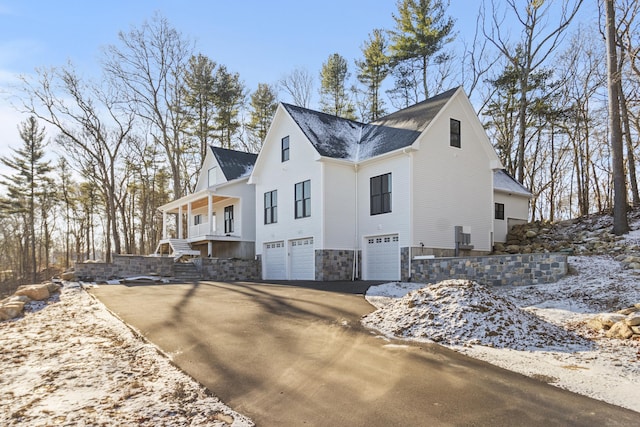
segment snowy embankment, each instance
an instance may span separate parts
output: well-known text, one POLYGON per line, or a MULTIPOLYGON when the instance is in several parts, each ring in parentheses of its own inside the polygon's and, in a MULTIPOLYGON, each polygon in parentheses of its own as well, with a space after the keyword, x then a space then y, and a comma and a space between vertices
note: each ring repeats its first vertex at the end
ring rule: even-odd
POLYGON ((43 302, 31 302, 26 305, 24 316, 10 321, 0 322, 0 364, 2 371, 0 378, 0 425, 117 425, 164 426, 253 426, 249 419, 231 410, 176 367, 153 346, 135 334, 98 302, 77 286, 66 286, 61 293, 43 302))
POLYGON ((619 310, 640 302, 639 276, 635 270, 623 270, 620 263, 608 256, 583 256, 569 258, 570 266, 577 271, 554 284, 523 287, 487 288, 469 281, 453 280, 431 285, 411 283, 391 283, 370 288, 365 298, 379 309, 362 319, 363 324, 389 337, 418 341, 437 342, 464 354, 549 383, 565 389, 640 412, 640 400, 637 393, 640 382, 640 341, 612 339, 586 328, 586 322, 598 313, 619 310))

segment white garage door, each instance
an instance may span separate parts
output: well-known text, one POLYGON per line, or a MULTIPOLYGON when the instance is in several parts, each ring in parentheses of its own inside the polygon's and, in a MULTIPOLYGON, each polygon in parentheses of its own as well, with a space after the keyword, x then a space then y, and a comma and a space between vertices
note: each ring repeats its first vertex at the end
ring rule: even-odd
POLYGON ((290 266, 291 271, 290 280, 315 280, 315 255, 313 242, 313 238, 307 238, 305 239, 292 240, 290 243, 290 266))
POLYGON ((286 248, 284 242, 282 241, 267 243, 264 245, 263 258, 264 256, 263 265, 264 270, 263 275, 264 280, 282 280, 286 279, 286 248))
POLYGON ((366 239, 366 280, 400 280, 400 265, 399 242, 398 235, 384 235, 371 237, 366 239))

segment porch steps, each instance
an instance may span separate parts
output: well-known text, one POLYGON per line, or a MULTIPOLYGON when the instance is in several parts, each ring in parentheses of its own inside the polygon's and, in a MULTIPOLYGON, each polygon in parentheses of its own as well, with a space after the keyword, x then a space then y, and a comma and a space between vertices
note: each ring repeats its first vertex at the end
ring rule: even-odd
POLYGON ((174 278, 179 281, 184 282, 189 282, 198 281, 202 279, 202 275, 195 264, 190 262, 176 262, 174 265, 174 278))
POLYGON ((183 257, 198 257, 201 255, 199 251, 192 249, 188 241, 183 239, 169 239, 161 241, 156 250, 156 253, 160 253, 160 249, 163 244, 168 244, 172 252, 171 253, 174 258, 174 261, 179 261, 183 257))

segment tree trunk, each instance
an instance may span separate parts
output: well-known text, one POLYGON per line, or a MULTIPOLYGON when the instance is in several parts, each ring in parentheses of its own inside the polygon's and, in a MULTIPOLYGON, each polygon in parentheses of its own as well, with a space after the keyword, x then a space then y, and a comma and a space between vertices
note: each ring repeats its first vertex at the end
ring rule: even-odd
POLYGON ((620 98, 619 89, 621 77, 618 68, 616 45, 615 13, 613 0, 605 0, 606 16, 607 66, 608 73, 609 117, 612 159, 614 200, 613 207, 613 234, 620 235, 628 233, 629 229, 627 217, 627 201, 623 154, 622 136, 620 114, 620 98))

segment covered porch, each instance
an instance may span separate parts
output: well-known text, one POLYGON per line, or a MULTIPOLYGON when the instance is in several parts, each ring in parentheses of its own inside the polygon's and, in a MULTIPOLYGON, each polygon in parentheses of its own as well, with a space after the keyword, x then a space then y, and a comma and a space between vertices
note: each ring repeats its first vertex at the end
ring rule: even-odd
POLYGON ((241 198, 217 193, 210 189, 206 189, 183 197, 158 208, 162 213, 162 237, 156 250, 156 255, 172 255, 176 247, 181 247, 183 252, 191 256, 215 256, 216 249, 226 248, 224 254, 235 256, 233 247, 240 244, 242 240, 241 222, 239 221, 242 205, 241 198), (214 245, 220 247, 214 249, 214 245))

